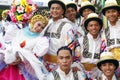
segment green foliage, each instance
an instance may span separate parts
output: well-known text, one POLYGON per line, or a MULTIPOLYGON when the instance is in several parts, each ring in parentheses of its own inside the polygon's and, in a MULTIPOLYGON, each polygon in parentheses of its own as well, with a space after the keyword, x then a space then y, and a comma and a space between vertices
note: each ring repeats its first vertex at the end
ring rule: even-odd
POLYGON ((117 0, 118 4, 119 6, 120 4, 120 0, 117 0))

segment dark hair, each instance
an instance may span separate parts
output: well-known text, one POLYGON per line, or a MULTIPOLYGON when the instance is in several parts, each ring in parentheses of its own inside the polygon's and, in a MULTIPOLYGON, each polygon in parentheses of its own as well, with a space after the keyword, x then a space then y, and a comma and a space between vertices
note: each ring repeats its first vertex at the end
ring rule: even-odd
POLYGON ((76 10, 74 11, 77 11, 77 6, 75 5, 77 4, 71 3, 66 5, 66 9, 68 8, 72 8, 76 10))
POLYGON ((7 15, 6 18, 6 20, 10 22, 11 20, 12 22, 10 15, 7 15))
POLYGON ((113 59, 111 59, 103 61, 98 64, 97 65, 100 70, 101 70, 100 67, 102 64, 109 63, 113 63, 115 65, 116 69, 119 67, 119 62, 118 61, 113 59))
POLYGON ((70 53, 72 57, 72 50, 67 46, 62 46, 62 47, 58 49, 57 54, 58 55, 61 50, 68 50, 70 53))

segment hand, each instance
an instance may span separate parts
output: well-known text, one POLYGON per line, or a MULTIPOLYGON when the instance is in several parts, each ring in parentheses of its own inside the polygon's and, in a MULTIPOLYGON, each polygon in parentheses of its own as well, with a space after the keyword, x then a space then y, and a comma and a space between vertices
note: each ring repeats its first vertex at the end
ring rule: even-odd
POLYGON ((18 56, 17 55, 16 60, 11 64, 13 65, 17 65, 21 63, 22 61, 20 57, 18 56))
POLYGON ((72 67, 72 71, 75 72, 80 71, 80 69, 76 67, 72 67))

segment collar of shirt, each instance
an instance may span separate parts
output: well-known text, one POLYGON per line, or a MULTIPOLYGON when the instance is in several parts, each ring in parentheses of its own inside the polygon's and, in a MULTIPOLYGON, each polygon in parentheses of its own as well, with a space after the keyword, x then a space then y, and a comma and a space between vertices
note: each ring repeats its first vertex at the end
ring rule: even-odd
POLYGON ((100 39, 100 35, 99 34, 95 40, 92 35, 89 33, 87 35, 89 39, 91 39, 95 41, 99 40, 100 39))
MULTIPOLYGON (((102 80, 109 80, 107 78, 103 73, 102 76, 102 80)), ((112 80, 117 80, 115 76, 116 75, 113 75, 112 80)))
POLYGON ((115 28, 120 27, 119 24, 120 26, 120 19, 118 19, 118 20, 114 26, 111 25, 109 21, 108 22, 108 26, 111 27, 115 28))
POLYGON ((58 67, 57 71, 59 74, 59 75, 70 76, 72 72, 71 68, 69 72, 67 75, 66 74, 66 73, 59 68, 61 67, 58 67))

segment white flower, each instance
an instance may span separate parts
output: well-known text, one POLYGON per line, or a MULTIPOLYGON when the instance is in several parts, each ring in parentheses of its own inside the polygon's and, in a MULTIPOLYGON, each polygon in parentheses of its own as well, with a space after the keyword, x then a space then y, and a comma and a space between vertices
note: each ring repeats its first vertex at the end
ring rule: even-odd
POLYGON ((21 6, 17 6, 17 12, 20 13, 24 13, 24 7, 20 5, 21 6))

